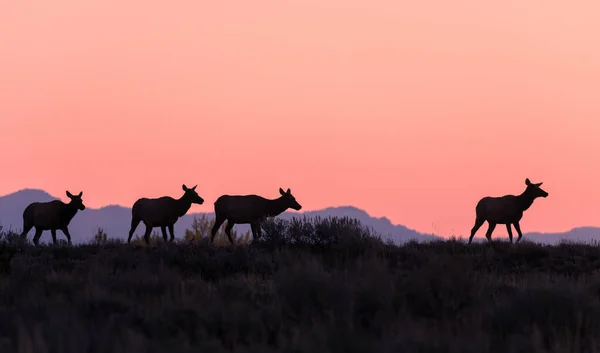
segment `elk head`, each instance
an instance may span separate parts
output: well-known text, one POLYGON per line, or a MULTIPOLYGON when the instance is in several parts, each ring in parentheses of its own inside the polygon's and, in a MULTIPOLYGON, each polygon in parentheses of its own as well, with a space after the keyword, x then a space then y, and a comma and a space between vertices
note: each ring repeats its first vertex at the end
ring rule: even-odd
POLYGON ((538 183, 531 183, 529 179, 527 178, 525 182, 527 186, 526 192, 532 195, 534 197, 532 198, 542 197, 546 198, 549 194, 540 187, 543 183, 542 182, 538 183))
POLYGON ((287 191, 285 191, 281 188, 280 187, 279 191, 286 203, 285 203, 288 208, 291 208, 297 211, 299 211, 302 207, 296 200, 294 196, 291 193, 291 191, 288 187, 287 191))
POLYGON ((181 186, 185 193, 184 192, 184 197, 192 203, 199 204, 197 205, 201 205, 204 203, 204 199, 199 196, 196 192, 195 190, 197 186, 197 185, 191 188, 189 188, 184 184, 181 186))
POLYGON ((70 205, 77 207, 77 209, 82 210, 86 209, 85 208, 85 206, 82 201, 82 192, 81 192, 77 195, 75 195, 71 194, 67 189, 66 194, 71 200, 70 205))

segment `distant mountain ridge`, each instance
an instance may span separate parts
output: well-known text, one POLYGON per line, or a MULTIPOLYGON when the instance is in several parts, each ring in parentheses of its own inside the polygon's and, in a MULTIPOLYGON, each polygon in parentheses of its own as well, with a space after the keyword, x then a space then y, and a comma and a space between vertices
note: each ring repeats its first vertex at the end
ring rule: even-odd
MULTIPOLYGON (((103 228, 110 238, 127 239, 131 218, 131 208, 115 205, 108 205, 98 209, 88 208, 78 213, 69 225, 70 232, 74 243, 88 243, 99 228, 103 228)), ((345 217, 356 218, 365 226, 375 231, 385 240, 391 240, 398 245, 411 240, 422 241, 440 240, 444 238, 431 234, 424 234, 408 228, 402 225, 394 225, 385 217, 380 218, 372 217, 365 211, 352 206, 342 206, 340 207, 331 207, 319 210, 294 213, 286 212, 279 216, 284 219, 301 216, 311 217, 345 217)), ((21 231, 23 210, 32 202, 44 202, 62 198, 53 196, 43 190, 35 189, 23 189, 16 192, 0 197, 0 224, 7 230, 21 231)), ((556 244, 562 241, 585 242, 600 241, 600 228, 594 227, 579 227, 563 233, 524 233, 524 239, 538 243, 551 244, 556 244)), ((174 228, 177 240, 183 238, 186 229, 190 228, 195 216, 205 215, 214 220, 213 212, 203 213, 189 213, 179 219, 174 228)), ((142 236, 146 226, 140 224, 136 230, 135 235, 142 236)), ((236 225, 236 231, 243 232, 249 230, 249 225, 236 225)), ((40 241, 45 242, 51 241, 49 232, 45 232, 40 241)), ((499 234, 494 238, 504 240, 505 235, 499 234)), ((64 235, 58 231, 58 239, 64 239, 64 235)), ((475 237, 474 241, 482 241, 486 239, 475 237)), ((29 238, 33 237, 34 229, 29 233, 29 238)), ((160 231, 157 227, 155 231, 160 231)))
MULTIPOLYGON (((131 208, 115 205, 109 205, 96 209, 87 207, 85 211, 79 211, 69 225, 69 229, 74 243, 89 242, 98 228, 102 228, 111 238, 127 239, 131 218, 131 208)), ((400 225, 394 225, 386 218, 377 218, 371 217, 364 211, 351 206, 326 208, 322 210, 297 213, 285 212, 278 217, 285 219, 290 219, 295 216, 319 217, 338 216, 347 216, 359 219, 363 225, 377 231, 385 240, 390 239, 396 243, 403 243, 410 240, 424 241, 439 238, 429 234, 423 234, 400 225)), ((21 231, 22 227, 22 212, 32 202, 45 202, 61 198, 53 196, 43 190, 35 189, 25 189, 0 197, 0 224, 6 229, 21 231)), ((194 216, 206 215, 209 219, 214 219, 214 214, 210 212, 202 212, 200 213, 189 213, 179 219, 174 228, 176 238, 181 239, 184 235, 186 229, 191 228, 194 216)), ((146 227, 141 223, 136 230, 135 235, 142 236, 146 227)), ((248 225, 236 225, 237 232, 244 232, 250 229, 248 225)), ((49 242, 49 236, 44 233, 41 238, 41 242, 49 242)), ((58 238, 62 237, 62 233, 58 231, 58 238)), ((29 236, 33 236, 34 230, 31 230, 29 236)), ((159 228, 153 230, 160 232, 159 228)))

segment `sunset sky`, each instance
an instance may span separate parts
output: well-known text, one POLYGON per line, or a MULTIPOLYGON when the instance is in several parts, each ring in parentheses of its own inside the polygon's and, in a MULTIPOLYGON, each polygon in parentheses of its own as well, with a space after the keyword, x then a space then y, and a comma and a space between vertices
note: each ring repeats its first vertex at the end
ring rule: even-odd
MULTIPOLYGON (((522 231, 565 231, 578 226, 600 226, 600 1, 528 0, 490 1, 472 0, 318 0, 187 1, 121 0, 27 0, 0 2, 0 196, 25 188, 41 188, 66 201, 65 188, 76 194, 81 190, 87 207, 98 208, 112 203, 130 207, 138 197, 181 196, 181 183, 194 186, 207 203, 192 208, 191 212, 212 212, 214 199, 223 194, 258 194, 270 198, 279 197, 278 188, 290 188, 306 211, 332 206, 351 205, 421 232, 467 236, 474 221, 474 208, 480 197, 522 193, 526 178, 542 183, 550 197, 537 200, 521 222, 522 231)), ((506 234, 503 226, 495 232, 506 234)))

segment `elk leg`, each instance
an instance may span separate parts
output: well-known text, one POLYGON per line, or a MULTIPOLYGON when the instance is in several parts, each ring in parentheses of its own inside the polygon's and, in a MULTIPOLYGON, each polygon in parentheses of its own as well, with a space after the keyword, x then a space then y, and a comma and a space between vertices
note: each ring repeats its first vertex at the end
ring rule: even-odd
POLYGON ((522 237, 522 233, 521 231, 519 222, 516 222, 512 225, 514 225, 516 232, 517 230, 518 236, 517 242, 519 242, 520 241, 522 237))
POLYGON ((224 223, 226 219, 224 217, 217 215, 216 214, 215 222, 211 231, 210 244, 212 244, 215 236, 218 231, 219 227, 224 223))
POLYGON ((28 232, 33 228, 33 225, 29 223, 24 223, 23 232, 22 230, 21 237, 25 237, 28 232))
POLYGON ((150 245, 150 236, 152 229, 152 227, 150 225, 146 224, 146 230, 144 235, 144 239, 147 245, 150 245))
POLYGON ((506 226, 509 238, 511 245, 513 242, 513 236, 512 232, 511 225, 509 222, 507 225, 506 223, 506 226))
POLYGON ((259 236, 259 227, 260 229, 259 222, 257 221, 255 221, 251 223, 251 229, 254 241, 255 240, 257 240, 259 236))
POLYGON ((69 232, 67 227, 63 227, 65 228, 61 229, 63 233, 64 233, 67 238, 69 246, 70 245, 72 245, 71 238, 71 236, 69 232))
POLYGON ((56 231, 55 229, 51 229, 51 234, 53 242, 53 245, 56 246, 57 244, 56 231))
POLYGON ((234 243, 233 239, 231 235, 231 231, 235 223, 230 220, 229 220, 225 229, 225 232, 231 244, 235 244, 234 243))
POLYGON ((133 216, 131 223, 131 227, 129 233, 128 241, 126 242, 130 243, 131 240, 135 230, 141 221, 141 219, 134 217, 133 216))
POLYGON ((174 225, 170 225, 169 224, 168 229, 170 233, 170 241, 173 242, 175 238, 174 235, 174 225))
POLYGON ((486 233, 486 237, 490 243, 492 242, 491 237, 492 234, 496 226, 496 223, 490 222, 488 220, 489 227, 488 225, 488 229, 486 233))
POLYGON ((165 226, 161 226, 161 230, 165 244, 168 240, 167 233, 167 231, 165 226))
POLYGON ((261 223, 263 222, 259 221, 257 223, 257 239, 260 239, 262 235, 262 230, 261 223))
POLYGON ((41 236, 43 231, 40 229, 36 227, 36 231, 34 236, 33 241, 36 247, 37 246, 39 245, 39 240, 41 236))
POLYGON ((476 218, 475 223, 472 229, 471 230, 471 234, 469 238, 469 244, 471 243, 473 238, 475 234, 483 224, 485 221, 485 219, 481 218, 476 218))

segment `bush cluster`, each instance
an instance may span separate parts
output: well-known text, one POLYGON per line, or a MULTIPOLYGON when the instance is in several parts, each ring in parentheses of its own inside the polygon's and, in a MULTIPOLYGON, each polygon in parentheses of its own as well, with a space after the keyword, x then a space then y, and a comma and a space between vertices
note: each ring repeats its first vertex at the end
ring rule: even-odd
POLYGON ((335 246, 349 246, 347 245, 370 247, 384 244, 380 237, 367 228, 363 227, 357 219, 346 217, 331 217, 323 218, 318 216, 310 218, 304 216, 301 218, 294 218, 287 220, 274 218, 265 220, 262 226, 262 237, 256 242, 268 245, 282 246, 291 245, 328 247, 335 246))
POLYGON ((266 224, 263 238, 258 243, 209 247, 202 243, 186 242, 139 247, 100 239, 97 243, 70 247, 34 246, 4 242, 0 247, 0 257, 8 258, 8 265, 0 275, 0 352, 9 352, 276 352, 597 352, 600 346, 600 248, 583 245, 542 246, 529 243, 510 245, 465 244, 457 241, 411 242, 399 247, 383 243, 353 221, 333 219, 307 221, 298 219, 287 222, 276 220, 266 224))

